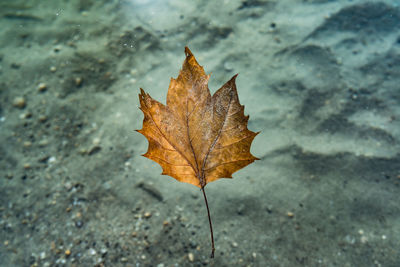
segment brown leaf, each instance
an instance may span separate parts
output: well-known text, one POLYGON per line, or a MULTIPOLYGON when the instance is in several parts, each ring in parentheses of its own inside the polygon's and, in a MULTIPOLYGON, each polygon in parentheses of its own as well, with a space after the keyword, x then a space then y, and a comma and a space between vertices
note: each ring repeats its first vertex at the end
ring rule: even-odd
POLYGON ((186 57, 179 75, 177 79, 171 79, 168 91, 166 106, 153 99, 141 89, 139 96, 140 108, 144 112, 143 128, 138 131, 148 139, 149 145, 148 150, 144 156, 162 165, 164 175, 168 175, 182 182, 193 184, 202 190, 207 209, 211 235, 212 249, 211 257, 214 257, 214 243, 211 219, 207 200, 204 188, 207 184, 220 178, 232 178, 232 174, 257 159, 250 152, 250 147, 254 137, 258 134, 247 129, 247 124, 249 117, 244 115, 244 106, 240 105, 235 83, 236 75, 226 82, 212 97, 208 88, 208 81, 210 76, 205 74, 204 70, 197 62, 190 50, 186 46, 185 51, 186 57))
POLYGON ((206 75, 203 68, 199 65, 188 47, 185 48, 186 57, 181 71, 177 79, 171 79, 168 91, 166 106, 153 99, 141 89, 140 97, 140 108, 144 114, 143 129, 139 130, 149 141, 148 151, 144 156, 162 165, 164 175, 168 175, 182 182, 189 183, 202 188, 207 184, 220 178, 232 178, 232 174, 257 159, 250 152, 251 143, 257 134, 247 129, 248 116, 244 116, 244 106, 240 105, 235 83, 236 75, 226 82, 212 97, 208 88, 208 81, 211 75, 206 75))

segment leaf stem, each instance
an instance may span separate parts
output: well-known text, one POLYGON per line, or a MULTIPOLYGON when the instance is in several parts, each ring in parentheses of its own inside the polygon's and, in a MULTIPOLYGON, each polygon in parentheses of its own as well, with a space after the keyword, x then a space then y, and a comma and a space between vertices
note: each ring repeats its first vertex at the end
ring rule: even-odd
POLYGON ((211 218, 208 203, 204 187, 204 185, 201 189, 203 193, 204 198, 207 210, 208 217, 210 229, 211 237, 212 251, 210 257, 210 258, 214 258, 214 253, 215 249, 214 244, 213 232, 211 218))

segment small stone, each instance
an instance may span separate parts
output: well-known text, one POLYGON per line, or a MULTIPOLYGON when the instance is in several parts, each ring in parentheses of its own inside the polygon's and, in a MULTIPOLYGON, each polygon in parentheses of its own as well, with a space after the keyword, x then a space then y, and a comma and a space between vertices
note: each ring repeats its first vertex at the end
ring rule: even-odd
POLYGON ((28 112, 20 114, 19 118, 22 119, 28 119, 32 117, 32 113, 31 112, 28 112))
POLYGON ((49 163, 50 164, 55 162, 56 160, 57 159, 53 156, 52 156, 48 158, 47 163, 49 163))
POLYGON ((38 86, 38 90, 39 92, 43 92, 47 90, 47 84, 45 83, 40 83, 38 86))
POLYGON ((361 243, 367 243, 368 242, 368 238, 366 236, 362 236, 360 239, 361 243))
POLYGON ((38 144, 40 147, 44 147, 48 145, 48 143, 49 143, 47 139, 43 139, 41 140, 40 140, 38 144))
POLYGON ((287 211, 287 215, 289 218, 293 218, 294 217, 294 213, 289 211, 288 213, 287 211))
POLYGON ((95 250, 92 248, 90 248, 88 252, 90 256, 91 254, 92 256, 97 254, 96 250, 95 250))
POLYGON ((50 69, 51 72, 56 72, 57 68, 55 66, 51 66, 50 69))
POLYGON ((151 217, 153 215, 151 213, 147 211, 147 212, 144 213, 144 217, 147 219, 151 217))
POLYGON ((188 259, 190 262, 194 262, 194 257, 193 253, 188 253, 188 259))
POLYGON ((27 141, 26 142, 25 141, 23 145, 26 149, 27 148, 31 147, 32 143, 33 142, 27 141))
POLYGON ((40 115, 39 117, 39 121, 42 123, 47 121, 47 116, 44 115, 40 115))
POLYGON ((30 163, 26 163, 23 165, 24 169, 30 169, 31 167, 30 163))
POLYGON ((101 139, 97 137, 93 139, 92 143, 94 146, 98 146, 99 145, 101 140, 99 140, 101 139))
POLYGON ((14 98, 13 102, 13 106, 18 108, 22 109, 26 107, 26 100, 22 97, 17 97, 15 98, 14 98))
POLYGON ((41 260, 44 260, 46 257, 46 252, 42 251, 44 252, 41 252, 39 256, 41 260))
POLYGON ((80 77, 79 77, 75 78, 74 82, 75 80, 75 85, 78 87, 82 85, 83 79, 80 77))
POLYGON ((71 255, 71 252, 68 248, 66 251, 65 249, 65 254, 67 257, 71 255))
POLYGON ((102 248, 100 251, 100 252, 103 257, 106 256, 107 252, 108 252, 106 248, 102 248))
POLYGON ((54 52, 55 52, 57 53, 61 51, 61 46, 58 45, 54 47, 54 52))
POLYGON ((232 242, 232 247, 236 248, 237 246, 238 248, 238 243, 236 242, 232 242))
POLYGON ((80 228, 84 225, 83 221, 79 220, 75 222, 75 226, 78 228, 80 228))

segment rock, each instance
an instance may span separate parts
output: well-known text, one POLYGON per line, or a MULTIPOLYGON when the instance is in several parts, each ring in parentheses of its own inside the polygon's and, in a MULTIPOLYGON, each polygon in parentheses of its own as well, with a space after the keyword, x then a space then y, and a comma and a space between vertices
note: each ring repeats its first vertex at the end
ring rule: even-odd
POLYGON ((39 117, 39 121, 42 123, 47 121, 47 116, 45 115, 40 115, 39 117))
POLYGON ((93 256, 97 254, 96 250, 92 248, 90 248, 88 252, 89 254, 89 255, 93 256))
POLYGON ((83 79, 80 77, 78 77, 74 79, 76 87, 80 87, 82 85, 83 79))
POLYGON ((84 224, 84 222, 80 220, 79 220, 75 222, 75 226, 78 228, 81 228, 84 224))
POLYGON ((188 259, 190 262, 194 262, 194 257, 193 253, 188 253, 188 259))
POLYGON ((23 145, 25 148, 28 148, 32 146, 32 142, 28 141, 25 141, 23 145))
POLYGON ((40 146, 38 147, 43 147, 47 146, 49 142, 48 141, 47 139, 44 139, 40 140, 38 144, 40 146))
POLYGON ((147 211, 147 212, 144 213, 144 218, 148 219, 149 218, 153 215, 151 213, 147 211))
POLYGON ((68 257, 71 255, 71 251, 68 249, 66 250, 65 251, 65 256, 68 257))
POLYGON ((23 165, 24 169, 30 169, 31 168, 31 164, 30 163, 26 163, 23 165))
POLYGON ((22 109, 26 107, 26 100, 22 97, 17 97, 15 98, 14 98, 13 102, 13 106, 18 108, 22 109))
POLYGON ((47 90, 47 84, 45 83, 40 83, 38 86, 38 90, 39 92, 43 92, 47 90))

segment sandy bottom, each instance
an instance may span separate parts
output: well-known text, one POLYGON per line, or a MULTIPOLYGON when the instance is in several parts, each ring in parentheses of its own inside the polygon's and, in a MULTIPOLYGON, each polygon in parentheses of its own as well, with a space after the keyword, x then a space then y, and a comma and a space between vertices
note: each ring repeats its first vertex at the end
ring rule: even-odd
POLYGON ((192 1, 127 1, 96 1, 92 0, 52 1, 1 1, 0 10, 0 266, 7 266, 361 266, 400 266, 400 31, 400 9, 397 1, 292 0, 192 1), (236 73, 240 100, 250 117, 249 129, 261 132, 253 142, 252 153, 261 159, 234 174, 233 179, 221 179, 206 186, 214 229, 216 256, 210 260, 210 240, 207 216, 201 192, 195 187, 161 175, 161 166, 141 156, 147 149, 147 140, 133 129, 141 129, 143 116, 138 106, 139 87, 144 88, 154 98, 164 103, 170 79, 177 76, 188 45, 206 71, 213 74, 209 85, 212 93, 236 73))

